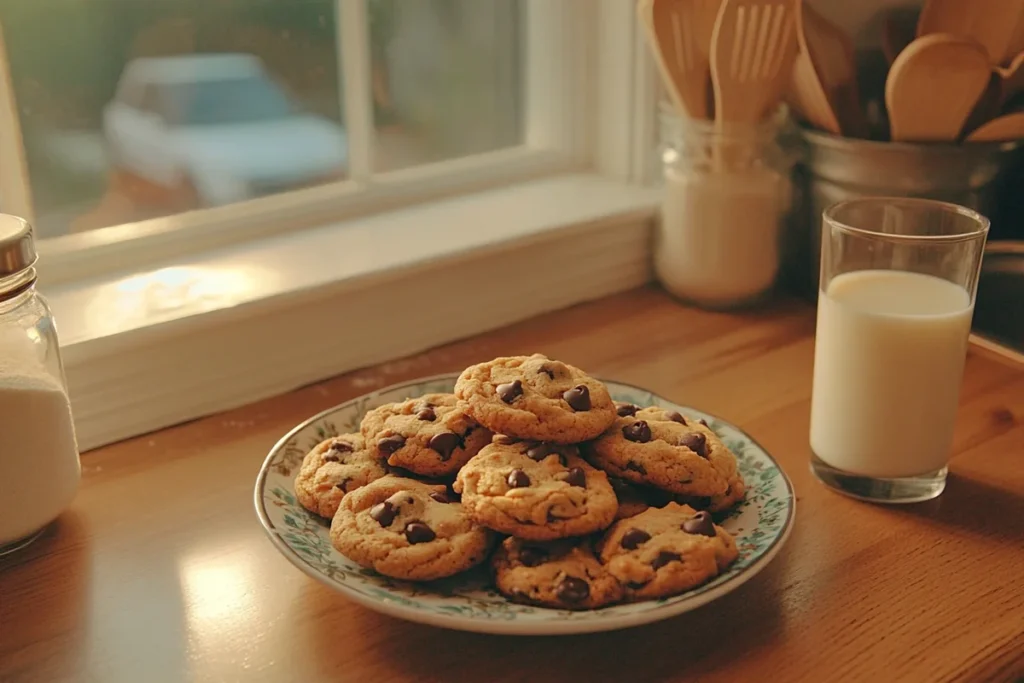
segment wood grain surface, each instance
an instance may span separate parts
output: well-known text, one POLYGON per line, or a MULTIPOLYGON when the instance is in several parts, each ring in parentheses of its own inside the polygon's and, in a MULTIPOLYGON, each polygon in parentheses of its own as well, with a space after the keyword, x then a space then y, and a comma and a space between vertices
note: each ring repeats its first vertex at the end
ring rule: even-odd
POLYGON ((0 682, 73 681, 160 683, 186 681, 364 681, 368 683, 403 681, 815 681, 1011 681, 1024 673, 1024 372, 976 354, 968 358, 948 489, 940 499, 914 506, 882 507, 857 502, 826 490, 808 473, 808 425, 815 313, 803 304, 781 304, 769 311, 741 315, 702 312, 677 305, 657 291, 644 289, 578 307, 399 361, 357 372, 257 404, 84 454, 84 484, 73 506, 32 548, 0 562, 0 682), (645 386, 672 399, 720 415, 747 430, 779 459, 795 485, 799 503, 795 529, 786 547, 765 571, 727 597, 681 617, 628 631, 572 637, 518 638, 459 633, 394 620, 357 606, 294 569, 265 538, 252 507, 252 486, 266 451, 293 425, 328 406, 393 382, 450 370, 494 356, 541 351, 607 377, 645 386))

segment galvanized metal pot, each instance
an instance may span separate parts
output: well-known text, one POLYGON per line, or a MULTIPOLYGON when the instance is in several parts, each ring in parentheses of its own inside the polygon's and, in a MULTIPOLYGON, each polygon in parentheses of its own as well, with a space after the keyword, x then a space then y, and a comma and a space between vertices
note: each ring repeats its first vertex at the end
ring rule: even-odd
POLYGON ((1024 169, 1024 141, 962 144, 909 144, 844 138, 798 127, 795 137, 802 150, 795 177, 799 201, 786 254, 787 283, 799 292, 816 298, 817 292, 822 210, 835 202, 869 196, 892 196, 929 198, 965 205, 990 218, 993 226, 990 239, 1008 236, 1021 218, 1018 206, 1024 195, 1020 171, 1024 169))

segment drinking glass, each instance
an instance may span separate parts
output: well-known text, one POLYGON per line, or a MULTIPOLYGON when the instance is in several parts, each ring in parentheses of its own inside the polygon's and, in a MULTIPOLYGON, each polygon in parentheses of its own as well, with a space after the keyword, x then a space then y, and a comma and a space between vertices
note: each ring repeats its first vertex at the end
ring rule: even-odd
POLYGON ((976 212, 954 204, 921 199, 871 197, 836 203, 823 212, 822 249, 810 427, 811 467, 816 477, 831 488, 860 499, 878 502, 916 502, 937 497, 944 489, 979 274, 990 221, 976 212))

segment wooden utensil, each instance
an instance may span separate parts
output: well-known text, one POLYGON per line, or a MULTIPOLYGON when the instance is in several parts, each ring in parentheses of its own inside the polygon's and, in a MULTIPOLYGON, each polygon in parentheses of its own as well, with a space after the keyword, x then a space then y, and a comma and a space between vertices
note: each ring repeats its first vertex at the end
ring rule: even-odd
POLYGON ((920 12, 915 6, 889 8, 885 13, 882 21, 881 32, 881 44, 882 50, 890 66, 899 53, 915 38, 920 12))
POLYGON ((959 137, 968 118, 990 81, 991 70, 985 50, 972 39, 946 34, 931 34, 916 39, 895 59, 886 82, 885 99, 889 114, 892 141, 953 141, 959 137))
POLYGON ((812 124, 826 131, 851 137, 867 137, 867 129, 859 96, 853 45, 845 33, 827 20, 803 0, 796 0, 795 24, 799 50, 794 62, 790 92, 790 104, 812 124))
POLYGON ((945 33, 972 38, 982 46, 991 65, 1000 65, 1012 58, 1019 49, 1016 45, 1019 35, 1018 28, 1024 16, 1024 0, 926 0, 922 8, 917 27, 917 37, 940 33, 945 33))
POLYGON ((1018 112, 995 118, 976 129, 965 138, 967 142, 1006 141, 1011 140, 1024 139, 1024 112, 1018 112))
POLYGON ((667 89, 676 106, 692 118, 709 119, 713 117, 713 99, 710 81, 709 56, 712 32, 721 0, 641 0, 638 4, 638 15, 647 33, 650 44, 667 89))
POLYGON ((789 0, 723 0, 715 25, 711 44, 710 65, 715 98, 717 124, 721 127, 736 123, 759 123, 779 104, 792 75, 793 64, 798 48, 795 33, 794 4, 789 0))

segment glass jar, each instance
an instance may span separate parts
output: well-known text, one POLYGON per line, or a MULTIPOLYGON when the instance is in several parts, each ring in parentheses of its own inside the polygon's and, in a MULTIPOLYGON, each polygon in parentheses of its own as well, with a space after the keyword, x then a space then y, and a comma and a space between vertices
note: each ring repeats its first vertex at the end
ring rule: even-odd
POLYGON ((32 230, 28 223, 16 217, 0 213, 0 555, 19 549, 32 541, 69 505, 77 490, 80 479, 80 462, 55 325, 48 305, 36 290, 35 251, 32 230))
POLYGON ((749 305, 764 299, 774 287, 781 263, 781 251, 792 200, 791 170, 794 160, 779 141, 787 119, 785 111, 760 124, 727 124, 683 118, 663 104, 660 115, 661 152, 664 181, 661 216, 654 235, 654 272, 664 288, 676 297, 706 308, 720 309, 749 305))

